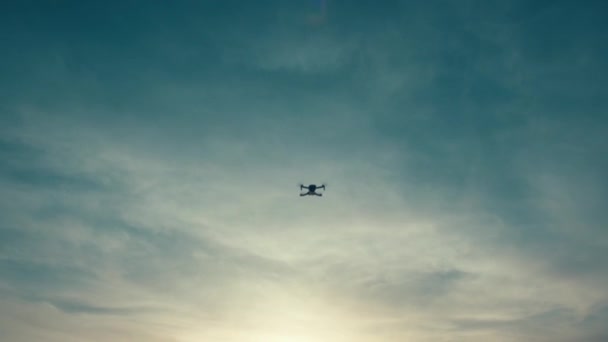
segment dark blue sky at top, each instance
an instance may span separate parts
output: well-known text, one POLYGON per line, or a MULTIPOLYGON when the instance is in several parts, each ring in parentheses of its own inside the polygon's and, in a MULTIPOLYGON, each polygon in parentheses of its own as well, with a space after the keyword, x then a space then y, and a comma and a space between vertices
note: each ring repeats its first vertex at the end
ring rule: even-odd
MULTIPOLYGON (((478 175, 489 182, 490 190, 512 200, 525 195, 517 179, 512 179, 512 155, 523 151, 537 153, 552 167, 567 167, 563 162, 605 168, 605 140, 592 139, 586 131, 598 129, 598 119, 604 124, 606 89, 605 3, 591 0, 584 3, 538 1, 509 3, 469 1, 462 3, 435 1, 420 3, 389 1, 383 3, 336 1, 329 4, 330 18, 326 26, 312 29, 303 23, 298 15, 319 10, 316 1, 282 2, 202 1, 152 2, 128 1, 103 3, 75 1, 53 2, 24 1, 3 4, 3 97, 4 117, 11 118, 12 107, 23 103, 60 108, 70 101, 90 103, 108 110, 138 108, 132 120, 144 119, 161 122, 200 122, 199 130, 230 122, 255 122, 258 117, 279 121, 304 116, 300 121, 322 122, 327 114, 296 112, 309 101, 332 96, 370 107, 369 118, 378 140, 410 146, 422 156, 412 170, 418 181, 449 186, 463 186, 472 165, 489 172, 478 175), (296 70, 261 70, 254 65, 232 61, 232 57, 248 59, 246 44, 277 36, 281 39, 313 39, 324 36, 354 41, 355 47, 342 66, 326 72, 303 72, 296 70), (413 63, 429 77, 419 85, 378 97, 374 89, 382 80, 368 79, 370 64, 376 63, 370 50, 383 52, 382 61, 398 72, 402 66, 413 63), (211 85, 207 94, 178 94, 175 98, 162 94, 162 87, 151 93, 150 84, 158 83, 196 85, 202 80, 211 85), (560 129, 531 133, 530 140, 507 135, 536 121, 558 122, 560 129), (235 95, 257 110, 255 115, 233 109, 232 102, 215 94, 213 87, 233 88, 235 95), (214 105, 226 109, 221 115, 195 115, 176 103, 198 106, 214 105), (263 112, 266 103, 293 103, 294 113, 263 112), (399 33, 388 50, 383 44, 395 32, 399 33), (583 151, 569 152, 568 145, 580 145, 583 151), (61 72, 70 74, 70 80, 61 77, 61 72), (461 148, 445 147, 453 142, 461 148), (457 166, 453 159, 465 161, 457 166)), ((74 115, 95 121, 120 123, 129 119, 120 114, 115 117, 80 111, 74 115)), ((235 124, 228 128, 240 132, 246 125, 235 124)))

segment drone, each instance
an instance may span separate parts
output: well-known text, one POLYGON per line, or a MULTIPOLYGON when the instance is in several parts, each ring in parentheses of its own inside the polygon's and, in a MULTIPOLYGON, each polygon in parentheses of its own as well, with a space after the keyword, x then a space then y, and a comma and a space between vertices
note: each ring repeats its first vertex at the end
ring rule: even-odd
POLYGON ((317 189, 321 189, 325 190, 325 184, 318 186, 314 184, 313 184, 306 186, 300 184, 300 190, 307 189, 308 191, 309 192, 301 193, 300 192, 300 196, 314 195, 315 196, 321 196, 323 195, 314 191, 317 189))

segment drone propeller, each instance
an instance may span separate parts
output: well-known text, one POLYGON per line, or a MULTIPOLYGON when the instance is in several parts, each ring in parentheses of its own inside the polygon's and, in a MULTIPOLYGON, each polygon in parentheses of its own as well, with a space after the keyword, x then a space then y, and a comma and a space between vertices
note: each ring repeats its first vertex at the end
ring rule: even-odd
MULTIPOLYGON (((329 185, 325 182, 324 182, 319 186, 316 187, 318 188, 325 188, 329 185)), ((297 186, 301 188, 303 187, 306 188, 310 187, 307 185, 302 184, 304 183, 298 183, 297 186)))

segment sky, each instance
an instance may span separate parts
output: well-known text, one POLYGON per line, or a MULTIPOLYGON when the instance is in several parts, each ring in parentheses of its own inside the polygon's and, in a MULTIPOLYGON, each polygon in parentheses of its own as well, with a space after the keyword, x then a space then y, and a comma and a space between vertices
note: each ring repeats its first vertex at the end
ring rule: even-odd
POLYGON ((307 0, 47 1, 17 0, 0 3, 0 339, 13 342, 148 341, 288 342, 565 341, 608 341, 608 213, 608 43, 608 6, 605 1, 493 1, 469 0, 386 1, 307 0), (328 184, 323 197, 299 197, 299 183, 328 184))

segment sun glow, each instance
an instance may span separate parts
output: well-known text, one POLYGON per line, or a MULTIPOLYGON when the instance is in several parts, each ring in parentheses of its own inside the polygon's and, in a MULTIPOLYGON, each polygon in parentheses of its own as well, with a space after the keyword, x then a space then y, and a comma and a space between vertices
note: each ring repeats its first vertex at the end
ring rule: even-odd
POLYGON ((243 310, 234 314, 229 324, 224 323, 220 326, 201 328, 200 323, 186 335, 182 335, 184 341, 219 340, 241 342, 323 342, 327 341, 338 342, 352 342, 357 340, 354 335, 348 313, 329 304, 321 302, 317 296, 311 296, 307 298, 286 293, 278 290, 274 298, 266 298, 243 310))

